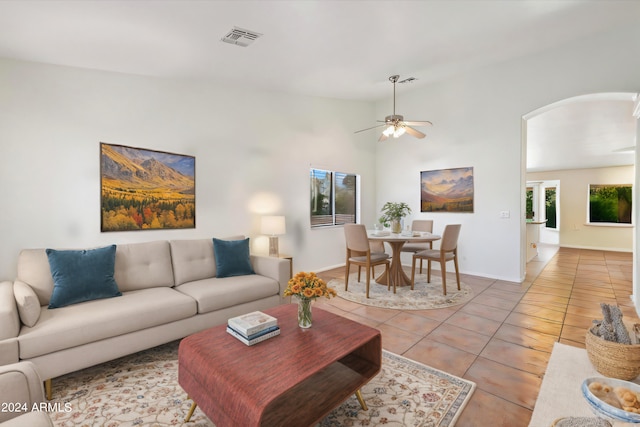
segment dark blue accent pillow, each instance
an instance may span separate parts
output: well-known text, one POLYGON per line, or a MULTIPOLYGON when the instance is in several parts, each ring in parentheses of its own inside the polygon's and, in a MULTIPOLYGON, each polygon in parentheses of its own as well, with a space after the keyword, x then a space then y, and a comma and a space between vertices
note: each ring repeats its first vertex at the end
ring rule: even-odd
POLYGON ((114 278, 116 244, 107 247, 88 250, 62 250, 46 249, 51 272, 54 280, 54 286, 48 309, 58 308, 77 303, 97 299, 108 298, 122 295, 114 278))
POLYGON ((216 277, 219 278, 255 274, 250 262, 249 238, 242 240, 222 240, 213 238, 214 250, 214 254, 216 262, 216 277))

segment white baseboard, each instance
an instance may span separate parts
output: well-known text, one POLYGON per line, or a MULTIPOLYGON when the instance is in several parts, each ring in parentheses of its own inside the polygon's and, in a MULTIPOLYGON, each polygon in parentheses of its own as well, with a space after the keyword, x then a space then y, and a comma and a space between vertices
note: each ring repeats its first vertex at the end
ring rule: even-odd
POLYGON ((576 249, 593 250, 599 251, 616 252, 621 252, 632 253, 634 249, 622 248, 611 248, 595 247, 579 245, 569 245, 561 244, 563 245, 559 245, 559 247, 564 248, 576 249))

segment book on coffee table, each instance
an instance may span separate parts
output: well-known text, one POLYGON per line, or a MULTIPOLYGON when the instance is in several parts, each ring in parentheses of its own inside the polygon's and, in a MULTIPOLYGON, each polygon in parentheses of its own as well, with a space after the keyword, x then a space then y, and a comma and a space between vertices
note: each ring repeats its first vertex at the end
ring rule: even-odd
POLYGON ((241 335, 244 339, 251 340, 257 338, 262 335, 266 334, 275 330, 279 329, 278 325, 270 327, 255 333, 247 336, 241 332, 234 329, 230 324, 226 326, 234 332, 241 335))
POLYGON ((228 319, 228 325, 234 330, 240 333, 246 337, 250 336, 271 327, 276 326, 278 323, 276 318, 259 311, 255 311, 250 313, 228 319))
POLYGON ((227 326, 227 332, 245 344, 249 346, 253 345, 266 340, 270 338, 274 337, 280 334, 280 329, 281 328, 277 327, 273 330, 268 330, 261 333, 253 334, 254 338, 249 339, 229 326, 227 326))

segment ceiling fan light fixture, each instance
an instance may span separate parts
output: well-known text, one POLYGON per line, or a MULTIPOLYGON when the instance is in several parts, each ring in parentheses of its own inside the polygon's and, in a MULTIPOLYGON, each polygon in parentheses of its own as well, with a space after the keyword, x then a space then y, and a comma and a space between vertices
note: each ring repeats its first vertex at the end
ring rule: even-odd
POLYGON ((405 126, 397 126, 393 134, 393 138, 397 138, 403 135, 406 131, 405 126))
MULTIPOLYGON (((405 121, 403 116, 396 113, 396 83, 399 77, 398 75, 389 76, 389 80, 393 83, 393 114, 385 117, 384 123, 368 128, 359 130, 354 133, 361 132, 376 128, 385 127, 378 141, 383 141, 392 136, 398 138, 407 132, 409 135, 420 139, 425 137, 425 134, 413 128, 412 126, 419 126, 432 125, 432 123, 428 121, 405 121)), ((401 83, 408 82, 416 79, 411 77, 402 81, 401 83)))
POLYGON ((388 137, 395 133, 395 126, 393 125, 389 125, 382 133, 386 136, 388 137))

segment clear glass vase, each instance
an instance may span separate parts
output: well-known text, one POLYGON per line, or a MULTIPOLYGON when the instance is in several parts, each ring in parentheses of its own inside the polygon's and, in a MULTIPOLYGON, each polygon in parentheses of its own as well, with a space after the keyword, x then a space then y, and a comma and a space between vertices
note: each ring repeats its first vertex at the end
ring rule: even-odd
POLYGON ((312 325, 312 308, 311 304, 313 299, 302 298, 298 298, 298 321, 299 327, 304 328, 310 328, 312 325))

